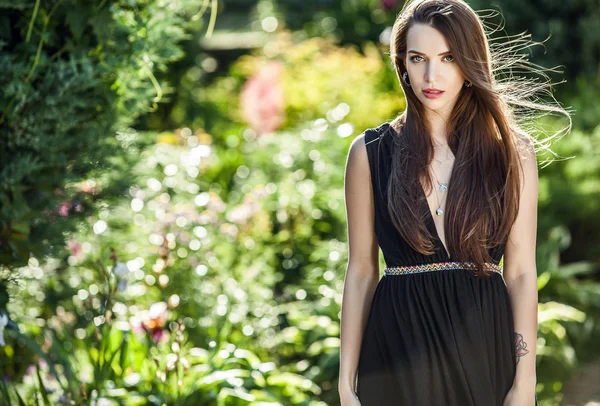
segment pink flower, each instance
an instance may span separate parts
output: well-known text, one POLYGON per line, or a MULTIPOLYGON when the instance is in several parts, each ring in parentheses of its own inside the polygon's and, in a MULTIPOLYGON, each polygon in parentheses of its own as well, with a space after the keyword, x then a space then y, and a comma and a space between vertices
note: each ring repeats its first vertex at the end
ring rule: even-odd
POLYGON ((142 323, 139 317, 137 316, 132 316, 131 318, 130 316, 130 321, 131 331, 137 334, 141 334, 145 331, 142 325, 142 323))
POLYGON ((34 364, 29 364, 24 375, 27 377, 32 376, 35 374, 36 369, 36 365, 34 364))
POLYGON ((165 328, 168 317, 168 306, 166 302, 157 302, 150 306, 149 310, 140 312, 138 316, 141 322, 141 327, 147 332, 154 342, 158 343, 165 332, 165 328))
POLYGON ((82 248, 81 244, 76 241, 71 239, 67 243, 67 247, 71 253, 71 255, 76 257, 81 252, 82 248))
POLYGON ((280 80, 283 70, 283 62, 269 62, 262 66, 258 73, 252 77, 248 79, 244 85, 240 95, 240 103, 244 120, 258 133, 261 134, 274 131, 280 127, 284 120, 284 95, 280 80))
POLYGON ((57 211, 57 212, 60 216, 67 217, 69 213, 71 206, 69 203, 65 202, 63 202, 59 207, 59 208, 57 211))

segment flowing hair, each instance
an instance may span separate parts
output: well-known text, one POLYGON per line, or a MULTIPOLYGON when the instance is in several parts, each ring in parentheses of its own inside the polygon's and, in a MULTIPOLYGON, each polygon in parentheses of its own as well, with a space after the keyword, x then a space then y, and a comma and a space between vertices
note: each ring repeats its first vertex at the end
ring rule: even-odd
MULTIPOLYGON (((492 39, 480 16, 464 0, 408 0, 393 25, 390 41, 390 56, 406 98, 406 110, 389 124, 392 135, 392 166, 387 188, 387 207, 394 225, 411 247, 425 255, 433 255, 435 248, 425 220, 430 215, 421 179, 429 192, 433 186, 427 171, 434 151, 422 103, 401 78, 406 71, 404 64, 407 49, 406 40, 408 29, 415 24, 426 24, 436 29, 445 37, 455 62, 472 86, 462 88, 447 124, 449 140, 448 144, 456 159, 451 174, 445 212, 444 227, 448 251, 454 261, 471 261, 477 264, 476 276, 484 272, 484 263, 491 261, 488 249, 505 244, 518 212, 522 183, 519 170, 520 158, 535 159, 537 150, 549 150, 550 140, 563 137, 571 128, 570 114, 553 97, 551 89, 552 84, 545 72, 555 70, 542 68, 528 61, 528 55, 519 52, 535 44, 526 33, 492 39), (548 114, 563 115, 569 120, 567 125, 541 141, 532 135, 541 128, 534 126, 534 120, 548 114), (514 73, 537 73, 543 80, 514 73), (549 96, 550 102, 544 100, 544 96, 549 96)), ((500 14, 493 11, 487 17, 500 14)))

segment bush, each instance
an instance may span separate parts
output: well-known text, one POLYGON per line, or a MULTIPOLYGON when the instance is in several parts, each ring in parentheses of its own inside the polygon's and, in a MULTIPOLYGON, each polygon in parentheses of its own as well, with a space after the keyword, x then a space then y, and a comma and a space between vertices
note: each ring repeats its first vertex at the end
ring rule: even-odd
POLYGON ((44 2, 21 0, 0 5, 0 68, 3 73, 1 78, 0 157, 0 264, 16 266, 26 264, 30 253, 40 257, 51 254, 64 244, 62 232, 73 229, 79 220, 95 210, 95 203, 100 195, 107 197, 118 195, 126 188, 129 159, 136 156, 143 143, 133 143, 126 130, 139 116, 153 109, 168 89, 155 78, 158 73, 165 71, 168 63, 181 57, 182 53, 178 43, 185 38, 183 14, 179 11, 186 1, 169 2, 145 1, 104 1, 99 3, 71 1, 44 2), (96 178, 96 182, 85 182, 90 178, 96 178))

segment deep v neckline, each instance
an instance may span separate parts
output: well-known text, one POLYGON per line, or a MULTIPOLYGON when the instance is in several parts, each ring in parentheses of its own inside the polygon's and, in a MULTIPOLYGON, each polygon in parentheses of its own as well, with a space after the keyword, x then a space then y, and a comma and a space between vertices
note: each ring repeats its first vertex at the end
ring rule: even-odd
POLYGON ((427 213, 427 221, 429 222, 430 228, 433 232, 435 241, 436 241, 436 245, 439 244, 439 248, 441 248, 445 257, 450 261, 451 257, 445 245, 441 239, 436 225, 435 220, 431 211, 424 188, 420 181, 418 181, 419 187, 427 213))

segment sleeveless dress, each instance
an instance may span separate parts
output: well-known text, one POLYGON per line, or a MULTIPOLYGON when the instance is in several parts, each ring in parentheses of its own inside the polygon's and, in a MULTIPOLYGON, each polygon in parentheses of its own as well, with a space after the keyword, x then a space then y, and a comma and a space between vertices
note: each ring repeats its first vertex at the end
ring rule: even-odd
POLYGON ((436 252, 432 255, 426 256, 411 248, 394 226, 387 211, 387 204, 379 192, 386 187, 391 168, 391 137, 398 135, 389 122, 365 131, 365 143, 367 149, 373 187, 376 237, 386 263, 385 272, 375 290, 362 340, 357 375, 356 392, 362 406, 502 406, 505 396, 512 386, 516 370, 516 356, 513 320, 510 298, 499 266, 506 244, 489 249, 497 270, 489 277, 477 278, 463 266, 451 260, 439 237, 422 188, 423 210, 427 209, 427 226, 435 240, 436 252))

